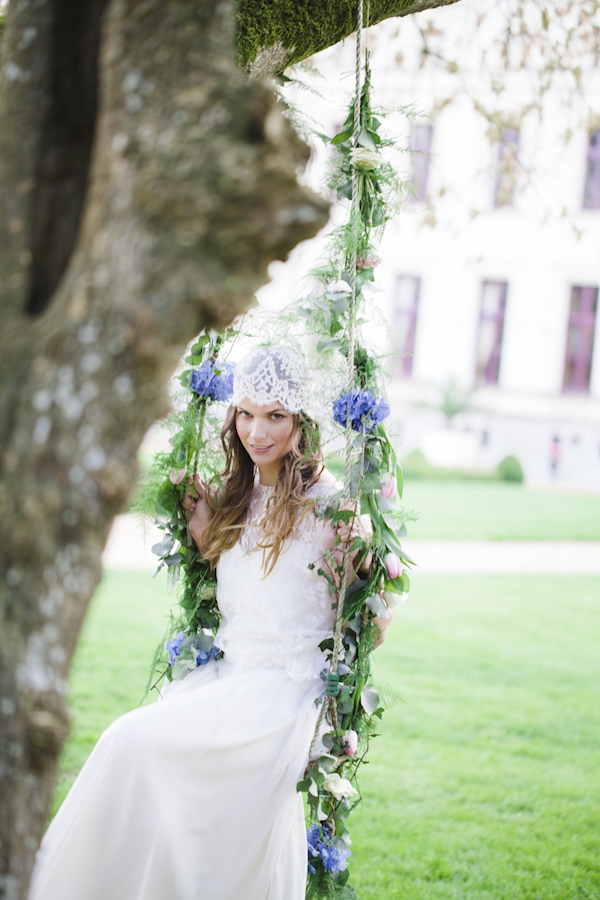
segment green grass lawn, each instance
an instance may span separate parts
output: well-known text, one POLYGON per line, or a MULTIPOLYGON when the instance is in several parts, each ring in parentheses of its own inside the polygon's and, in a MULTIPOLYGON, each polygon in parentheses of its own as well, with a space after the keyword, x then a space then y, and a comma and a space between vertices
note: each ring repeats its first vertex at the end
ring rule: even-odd
MULTIPOLYGON (((434 576, 416 574, 410 601, 398 612, 391 637, 377 653, 376 680, 393 688, 400 698, 384 715, 381 737, 374 741, 361 783, 366 801, 349 822, 353 836, 352 879, 361 900, 586 900, 600 897, 600 722, 598 688, 600 681, 600 579, 582 577, 434 576)), ((139 702, 153 649, 162 631, 169 604, 164 584, 141 573, 108 573, 94 600, 74 666, 70 691, 74 728, 62 758, 62 773, 55 800, 56 807, 102 729, 114 718, 139 702)))
POLYGON ((408 523, 409 535, 414 538, 512 540, 600 540, 600 497, 561 493, 528 488, 517 484, 504 482, 406 480, 402 502, 406 511, 415 511, 420 515, 416 522, 408 523))

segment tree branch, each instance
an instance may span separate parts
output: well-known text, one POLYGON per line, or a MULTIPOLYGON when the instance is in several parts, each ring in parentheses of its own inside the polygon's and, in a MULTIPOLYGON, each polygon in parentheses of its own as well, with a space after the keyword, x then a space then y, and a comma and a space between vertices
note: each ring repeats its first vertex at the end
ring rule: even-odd
MULTIPOLYGON (((237 50, 240 64, 247 67, 253 77, 279 73, 288 66, 301 61, 345 38, 356 30, 356 0, 258 0, 237 0, 237 50)), ((365 19, 368 5, 369 13, 369 24, 373 25, 387 18, 412 14, 428 9, 451 4, 459 0, 365 0, 365 19)))

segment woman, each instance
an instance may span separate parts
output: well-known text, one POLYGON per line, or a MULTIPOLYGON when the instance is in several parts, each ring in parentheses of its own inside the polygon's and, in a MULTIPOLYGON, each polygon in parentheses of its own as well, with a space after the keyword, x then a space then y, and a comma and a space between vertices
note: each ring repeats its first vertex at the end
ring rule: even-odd
POLYGON ((227 459, 221 490, 214 495, 199 480, 182 502, 189 515, 189 529, 201 552, 216 568, 222 624, 214 641, 224 656, 190 673, 183 681, 171 683, 160 703, 135 710, 114 722, 103 735, 45 836, 36 865, 29 900, 305 900, 307 853, 302 801, 295 789, 308 761, 323 685, 320 675, 328 660, 318 644, 331 635, 334 615, 326 581, 316 573, 326 548, 339 553, 335 538, 349 539, 350 525, 337 530, 314 514, 316 508, 336 487, 323 465, 316 424, 304 413, 308 377, 300 358, 286 347, 259 348, 247 356, 235 373, 233 402, 222 433, 227 459))

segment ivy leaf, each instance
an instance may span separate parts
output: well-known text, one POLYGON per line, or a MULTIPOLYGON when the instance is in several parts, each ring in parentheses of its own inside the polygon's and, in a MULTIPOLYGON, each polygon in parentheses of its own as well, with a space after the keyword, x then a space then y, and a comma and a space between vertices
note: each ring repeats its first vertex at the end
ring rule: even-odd
POLYGON ((342 131, 334 136, 331 140, 331 143, 335 145, 340 144, 351 138, 352 134, 350 131, 342 131))
POLYGON ((191 348, 190 352, 192 356, 200 355, 205 345, 209 342, 209 338, 205 335, 202 335, 198 340, 191 348))
POLYGON ((404 591, 404 586, 403 575, 393 579, 386 579, 385 584, 385 590, 393 593, 402 594, 404 591))
POLYGON ((372 685, 365 685, 361 693, 360 700, 361 704, 369 716, 373 715, 378 708, 380 699, 378 693, 372 685))
POLYGON ((337 187, 337 200, 346 199, 351 199, 352 195, 352 183, 353 182, 349 181, 344 184, 337 187))

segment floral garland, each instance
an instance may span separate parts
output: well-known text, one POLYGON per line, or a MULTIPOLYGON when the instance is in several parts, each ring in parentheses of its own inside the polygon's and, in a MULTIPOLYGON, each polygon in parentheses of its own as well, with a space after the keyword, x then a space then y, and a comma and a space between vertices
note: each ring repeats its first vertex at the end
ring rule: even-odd
MULTIPOLYGON (((406 516, 397 505, 403 488, 402 472, 384 422, 391 410, 384 396, 379 360, 362 345, 360 335, 354 359, 354 386, 332 402, 333 420, 344 429, 349 417, 355 436, 351 462, 351 491, 355 509, 348 509, 341 494, 331 499, 325 514, 334 524, 347 523, 360 514, 369 516, 372 534, 365 539, 357 533, 350 548, 365 560, 371 554, 368 572, 349 586, 344 599, 345 630, 342 653, 335 680, 324 670, 326 694, 336 695, 337 718, 324 738, 326 750, 308 769, 297 790, 305 792, 309 812, 307 900, 324 897, 353 898, 347 865, 351 843, 345 819, 361 800, 356 779, 384 710, 378 691, 370 682, 370 655, 375 642, 373 617, 388 618, 388 609, 405 601, 411 584, 406 569, 412 562, 401 549, 406 516)), ((190 366, 179 378, 188 403, 170 418, 175 428, 169 453, 158 454, 146 480, 137 509, 156 514, 164 539, 152 548, 159 558, 158 570, 166 566, 171 589, 180 580, 179 610, 155 655, 147 693, 155 676, 178 680, 221 654, 213 641, 221 619, 216 600, 216 578, 192 541, 180 504, 187 484, 197 473, 217 479, 225 460, 217 448, 219 424, 212 407, 231 399, 234 367, 224 359, 228 344, 239 332, 234 326, 222 335, 210 330, 200 336, 186 360, 190 366)), ((374 236, 383 229, 397 207, 402 189, 395 171, 379 151, 388 144, 379 134, 381 122, 371 111, 368 59, 359 112, 362 121, 358 148, 352 145, 355 109, 352 103, 342 131, 329 141, 337 153, 329 182, 340 198, 351 199, 353 173, 358 175, 358 197, 348 222, 332 234, 327 262, 312 273, 321 288, 292 306, 289 314, 304 321, 307 333, 317 336, 317 349, 325 365, 336 366, 348 356, 352 267, 356 278, 356 316, 364 315, 367 290, 374 280, 374 269, 380 261, 373 249, 374 236)), ((328 568, 318 568, 336 602, 340 571, 333 555, 327 550, 328 568)), ((323 642, 320 649, 333 651, 333 640, 323 642)))

